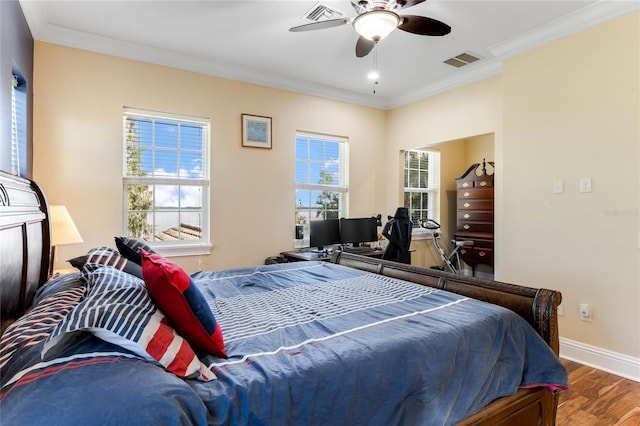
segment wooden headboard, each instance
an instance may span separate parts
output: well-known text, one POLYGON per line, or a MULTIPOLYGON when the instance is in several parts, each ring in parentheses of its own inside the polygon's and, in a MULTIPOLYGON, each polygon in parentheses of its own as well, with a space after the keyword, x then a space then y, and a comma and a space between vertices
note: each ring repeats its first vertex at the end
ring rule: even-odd
POLYGON ((50 243, 50 227, 47 203, 43 192, 35 182, 0 171, 0 314, 2 330, 22 314, 31 304, 37 288, 47 281, 50 271, 51 248, 50 243))

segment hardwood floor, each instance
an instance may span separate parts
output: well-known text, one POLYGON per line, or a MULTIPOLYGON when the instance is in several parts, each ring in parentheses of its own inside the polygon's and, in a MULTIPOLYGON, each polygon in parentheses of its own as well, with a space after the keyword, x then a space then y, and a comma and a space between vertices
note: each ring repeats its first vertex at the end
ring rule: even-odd
POLYGON ((560 393, 556 424, 560 426, 605 426, 609 425, 624 426, 640 426, 640 383, 611 374, 564 359, 561 359, 569 374, 569 390, 560 393))

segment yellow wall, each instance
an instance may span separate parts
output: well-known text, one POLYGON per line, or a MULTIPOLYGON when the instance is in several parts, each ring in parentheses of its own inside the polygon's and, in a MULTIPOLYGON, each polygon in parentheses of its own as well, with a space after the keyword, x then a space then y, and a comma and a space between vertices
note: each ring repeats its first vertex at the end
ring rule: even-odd
MULTIPOLYGON (((638 89, 640 80, 640 13, 635 12, 506 60, 501 75, 462 87, 388 112, 388 155, 402 148, 493 133, 495 138, 496 186, 495 199, 496 279, 525 285, 555 289, 562 292, 564 315, 560 317, 560 332, 562 337, 638 358, 640 354, 640 267, 638 245, 640 190, 640 98, 638 89), (593 314, 592 322, 579 321, 578 306, 582 303, 591 304, 593 314), (578 192, 580 177, 592 177, 593 193, 578 192), (553 194, 552 185, 555 179, 564 180, 564 194, 553 194)), ((397 171, 389 168, 389 182, 398 179, 397 171)), ((389 185, 389 200, 396 198, 393 185, 389 185)), ((470 148, 459 154, 478 155, 470 148)))
MULTIPOLYGON (((493 134, 489 134, 420 147, 440 151, 440 196, 439 200, 440 218, 435 218, 441 225, 440 244, 448 254, 451 249, 451 240, 456 227, 456 201, 457 191, 455 179, 460 176, 474 163, 481 163, 485 157, 488 161, 492 161, 494 154, 493 134)), ((442 259, 435 249, 430 236, 425 235, 420 237, 414 236, 411 247, 413 251, 411 261, 413 265, 429 267, 443 264, 442 259)), ((493 168, 487 166, 487 173, 493 173, 493 168)), ((398 203, 403 202, 402 197, 398 203)))
MULTIPOLYGON (((488 134, 486 135, 481 135, 471 138, 465 140, 465 163, 469 165, 476 163, 481 163, 484 159, 487 162, 494 162, 495 151, 494 148, 494 134, 488 134)), ((493 168, 487 165, 487 173, 493 173, 493 168)))
POLYGON ((500 279, 557 289, 563 293, 564 316, 560 319, 562 334, 582 342, 636 356, 640 356, 640 289, 638 233, 640 196, 640 94, 640 13, 633 13, 508 59, 503 65, 504 157, 502 220, 503 228, 498 241, 500 279), (593 322, 579 321, 578 308, 580 303, 590 304, 593 312, 593 322), (578 186, 581 177, 591 177, 593 193, 581 193, 578 186), (564 180, 564 193, 553 194, 552 185, 555 179, 564 180))
MULTIPOLYGON (((425 147, 437 149, 441 152, 441 183, 440 204, 441 212, 440 221, 443 233, 440 243, 447 251, 451 249, 449 241, 455 225, 455 177, 459 176, 474 162, 479 162, 472 159, 492 154, 494 138, 496 145, 501 133, 501 88, 500 77, 496 76, 392 110, 388 112, 387 141, 387 156, 394 159, 402 149, 425 147)), ((440 264, 440 258, 435 251, 430 240, 413 240, 412 263, 421 266, 428 266, 440 264)), ((388 211, 394 209, 397 203, 402 203, 402 169, 389 162, 387 192, 388 211)))
POLYGON ((45 43, 37 42, 35 48, 34 179, 42 184, 51 204, 66 204, 86 243, 57 249, 58 259, 63 260, 78 255, 97 245, 113 245, 113 237, 122 234, 123 225, 122 166, 122 106, 211 118, 211 234, 214 247, 210 256, 177 258, 187 270, 226 268, 259 264, 267 257, 294 247, 294 190, 295 134, 297 130, 326 133, 348 137, 350 146, 350 216, 367 216, 379 212, 385 214, 386 188, 385 130, 386 124, 384 111, 227 80, 45 43), (270 116, 273 120, 273 150, 242 148, 240 118, 242 113, 270 116))
MULTIPOLYGON (((477 146, 443 145, 443 183, 460 174, 480 151, 485 156, 492 138, 496 167, 495 231, 496 279, 562 291, 564 314, 560 319, 560 336, 590 345, 640 358, 640 263, 638 245, 640 218, 640 13, 635 12, 505 60, 501 74, 387 112, 41 43, 35 43, 34 178, 42 184, 51 203, 66 203, 86 241, 83 245, 59 248, 63 259, 99 244, 109 244, 122 231, 121 159, 122 155, 121 116, 123 106, 210 117, 212 121, 212 255, 201 257, 203 270, 262 263, 263 258, 293 246, 294 164, 294 131, 320 131, 350 138, 350 215, 392 214, 402 200, 400 150, 457 141, 484 140, 477 146), (240 148, 240 113, 272 116, 274 120, 274 148, 271 152, 240 148), (578 320, 578 304, 589 303, 594 311, 591 323, 578 320), (579 193, 578 180, 582 177, 592 177, 593 193, 579 193), (552 194, 552 182, 558 178, 564 180, 564 194, 552 194)), ((198 258, 178 259, 190 271, 198 268, 198 258)), ((416 263, 432 265, 426 254, 419 254, 416 263)), ((444 217, 449 207, 443 198, 444 217)))

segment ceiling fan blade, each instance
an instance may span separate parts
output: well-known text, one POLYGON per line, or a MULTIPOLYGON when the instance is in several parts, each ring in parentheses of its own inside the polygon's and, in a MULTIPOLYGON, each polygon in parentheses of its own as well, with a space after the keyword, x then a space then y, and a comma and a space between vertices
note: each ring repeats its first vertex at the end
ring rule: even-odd
POLYGON ((410 33, 429 36, 442 36, 451 33, 451 27, 444 23, 435 19, 422 16, 410 15, 401 15, 402 23, 396 28, 410 33))
POLYGON ((372 10, 375 8, 383 8, 389 10, 398 10, 407 8, 421 3, 426 0, 399 0, 382 2, 378 1, 368 0, 351 0, 351 4, 358 14, 361 14, 372 10), (379 3, 383 3, 382 5, 379 3))
POLYGON ((351 0, 351 4, 355 11, 359 14, 366 12, 369 9, 369 5, 367 1, 365 1, 351 0))
POLYGON ((356 46, 356 56, 360 58, 366 56, 375 46, 375 42, 360 36, 357 41, 356 46))
POLYGON ((350 18, 342 18, 338 19, 335 19, 316 22, 311 23, 293 27, 288 30, 294 32, 298 32, 316 30, 330 28, 340 26, 346 24, 350 22, 350 18))
POLYGON ((393 9, 402 9, 414 6, 415 5, 419 4, 425 1, 426 0, 396 0, 396 7, 393 9))

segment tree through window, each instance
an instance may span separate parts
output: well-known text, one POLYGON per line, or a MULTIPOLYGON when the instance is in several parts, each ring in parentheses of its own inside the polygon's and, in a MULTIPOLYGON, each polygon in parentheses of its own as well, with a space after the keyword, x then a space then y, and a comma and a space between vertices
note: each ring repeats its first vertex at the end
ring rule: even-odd
POLYGON ((309 220, 338 218, 346 216, 346 201, 348 192, 347 171, 348 160, 346 139, 338 137, 314 134, 298 133, 296 137, 296 196, 295 223, 306 227, 309 220))
POLYGON ((124 150, 124 169, 123 178, 125 201, 125 234, 157 244, 180 244, 185 245, 208 244, 208 207, 209 173, 208 169, 209 119, 179 116, 137 110, 125 109, 123 116, 124 150))
POLYGON ((405 154, 404 177, 404 206, 410 210, 411 220, 415 223, 414 229, 419 229, 419 224, 428 219, 439 221, 439 205, 438 200, 439 196, 440 176, 439 166, 440 160, 440 156, 438 151, 428 150, 406 150, 405 154))

